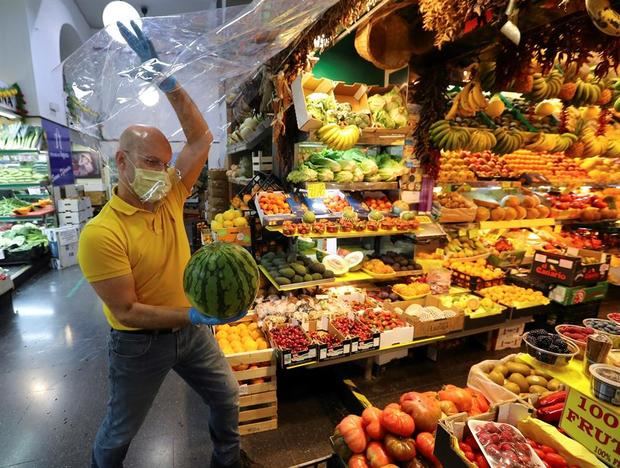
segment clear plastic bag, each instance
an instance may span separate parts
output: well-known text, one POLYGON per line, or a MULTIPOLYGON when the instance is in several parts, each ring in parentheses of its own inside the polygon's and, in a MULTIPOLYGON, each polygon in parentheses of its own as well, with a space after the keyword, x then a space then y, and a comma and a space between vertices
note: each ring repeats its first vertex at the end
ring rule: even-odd
POLYGON ((228 95, 256 72, 260 66, 293 43, 337 0, 315 0, 311 2, 300 2, 296 0, 256 0, 244 7, 232 7, 165 17, 141 18, 141 29, 153 44, 159 58, 142 63, 128 45, 113 38, 110 32, 114 25, 95 34, 62 64, 66 90, 73 105, 72 119, 79 130, 91 133, 93 129, 101 129, 104 139, 116 139, 126 127, 132 124, 144 124, 158 127, 171 140, 184 141, 182 130, 172 109, 164 95, 157 89, 157 85, 171 74, 184 87, 206 117, 216 140, 225 141, 225 111, 223 103, 228 95))

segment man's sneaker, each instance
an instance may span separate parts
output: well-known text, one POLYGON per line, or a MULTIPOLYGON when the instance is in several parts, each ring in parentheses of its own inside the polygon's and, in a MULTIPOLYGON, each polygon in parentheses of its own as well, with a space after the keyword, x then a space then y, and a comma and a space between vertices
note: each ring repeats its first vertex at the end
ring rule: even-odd
POLYGON ((264 468, 264 466, 263 465, 256 462, 251 459, 244 450, 241 450, 240 452, 241 466, 244 468, 264 468))

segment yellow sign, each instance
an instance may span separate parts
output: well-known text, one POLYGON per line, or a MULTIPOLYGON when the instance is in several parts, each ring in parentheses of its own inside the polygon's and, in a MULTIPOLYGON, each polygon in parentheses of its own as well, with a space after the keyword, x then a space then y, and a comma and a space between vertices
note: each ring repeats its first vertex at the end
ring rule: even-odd
POLYGON ((326 193, 326 188, 325 183, 321 182, 313 182, 307 184, 307 190, 309 198, 323 198, 326 193))
POLYGON ((620 413, 612 409, 608 406, 571 388, 569 391, 560 423, 560 427, 572 438, 583 445, 609 466, 620 467, 620 413))

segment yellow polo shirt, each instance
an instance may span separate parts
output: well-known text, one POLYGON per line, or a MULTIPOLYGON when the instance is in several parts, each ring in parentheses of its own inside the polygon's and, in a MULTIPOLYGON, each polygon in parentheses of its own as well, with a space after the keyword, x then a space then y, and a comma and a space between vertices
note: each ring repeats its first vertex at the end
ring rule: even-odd
MULTIPOLYGON (((189 193, 184 184, 179 180, 153 213, 130 205, 115 194, 96 217, 91 220, 82 231, 79 242, 78 258, 81 269, 87 280, 92 283, 130 274, 134 277, 137 298, 140 303, 157 306, 180 307, 190 307, 183 290, 183 271, 190 257, 190 248, 183 221, 183 204, 189 193)), ((118 322, 108 307, 104 303, 103 310, 111 327, 120 330, 131 330, 118 322)))

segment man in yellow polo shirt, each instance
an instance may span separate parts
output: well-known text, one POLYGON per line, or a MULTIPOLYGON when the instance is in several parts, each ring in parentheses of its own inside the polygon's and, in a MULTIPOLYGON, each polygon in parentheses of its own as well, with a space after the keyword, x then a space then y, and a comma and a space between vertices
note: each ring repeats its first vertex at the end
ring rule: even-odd
MULTIPOLYGON (((240 449, 238 427, 238 385, 209 328, 194 326, 215 323, 190 307, 182 286, 183 270, 191 255, 183 221, 183 204, 207 160, 212 138, 207 124, 195 104, 173 77, 168 77, 159 83, 176 113, 188 141, 179 155, 174 168, 169 167, 172 154, 170 144, 160 131, 152 127, 136 125, 126 129, 121 136, 116 158, 120 181, 112 198, 97 217, 87 224, 80 237, 79 262, 85 276, 103 302, 103 309, 111 328, 109 343, 109 373, 110 397, 106 415, 98 431, 92 451, 92 466, 99 468, 121 467, 132 440, 143 422, 166 375, 172 368, 201 396, 210 409, 209 427, 214 448, 210 467, 255 466, 240 449)), ((157 58, 152 45, 133 22, 134 34, 119 24, 122 35, 143 62, 157 58)))

